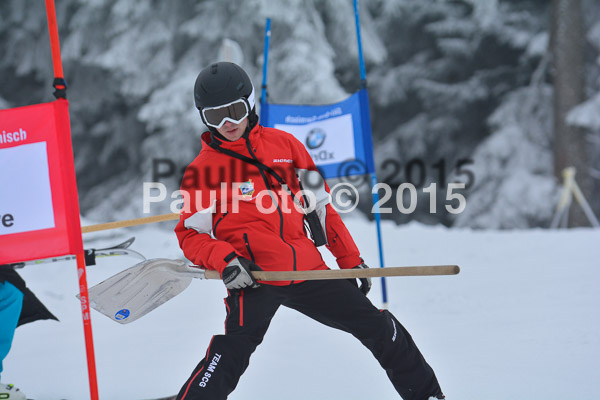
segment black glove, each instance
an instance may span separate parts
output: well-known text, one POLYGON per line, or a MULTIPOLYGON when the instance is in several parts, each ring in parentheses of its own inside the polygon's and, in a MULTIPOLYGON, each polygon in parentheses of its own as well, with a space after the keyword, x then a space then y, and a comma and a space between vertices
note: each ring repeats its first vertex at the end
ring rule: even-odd
MULTIPOLYGON (((361 292, 366 296, 369 292, 371 288, 372 285, 371 278, 367 277, 368 278, 359 278, 357 279, 361 282, 360 287, 357 284, 355 279, 351 279, 351 282, 357 287, 358 287, 361 292)), ((364 262, 359 265, 353 268, 354 269, 367 269, 369 268, 364 262)))
POLYGON ((255 280, 250 271, 254 270, 257 271, 263 270, 251 261, 242 257, 237 257, 226 266, 221 275, 225 286, 229 289, 240 289, 250 287, 255 288, 261 285, 255 280))

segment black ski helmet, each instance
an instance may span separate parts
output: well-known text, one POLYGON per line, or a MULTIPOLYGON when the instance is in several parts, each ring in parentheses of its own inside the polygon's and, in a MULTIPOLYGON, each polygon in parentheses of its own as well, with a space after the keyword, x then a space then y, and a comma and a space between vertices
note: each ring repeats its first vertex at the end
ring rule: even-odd
POLYGON ((254 89, 250 79, 246 72, 236 64, 229 62, 218 62, 210 65, 202 70, 199 74, 195 82, 194 91, 195 105, 200 111, 205 107, 213 107, 226 104, 242 98, 249 100, 249 108, 252 112, 255 107, 253 94, 254 89))

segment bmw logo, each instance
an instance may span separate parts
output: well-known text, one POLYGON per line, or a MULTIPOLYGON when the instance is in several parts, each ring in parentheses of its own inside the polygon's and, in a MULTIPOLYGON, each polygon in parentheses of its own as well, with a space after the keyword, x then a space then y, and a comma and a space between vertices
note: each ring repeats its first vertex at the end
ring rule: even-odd
POLYGON ((326 138, 326 132, 319 128, 315 128, 310 130, 307 136, 306 141, 306 145, 310 150, 318 148, 323 145, 326 138))

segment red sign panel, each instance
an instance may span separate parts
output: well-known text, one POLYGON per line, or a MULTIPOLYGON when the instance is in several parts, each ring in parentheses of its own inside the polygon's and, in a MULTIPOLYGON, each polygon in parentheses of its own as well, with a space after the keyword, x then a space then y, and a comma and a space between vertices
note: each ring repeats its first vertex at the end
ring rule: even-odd
POLYGON ((60 99, 54 102, 5 110, 0 110, 0 264, 10 263, 78 253, 82 251, 82 244, 78 200, 72 150, 67 100, 60 99))

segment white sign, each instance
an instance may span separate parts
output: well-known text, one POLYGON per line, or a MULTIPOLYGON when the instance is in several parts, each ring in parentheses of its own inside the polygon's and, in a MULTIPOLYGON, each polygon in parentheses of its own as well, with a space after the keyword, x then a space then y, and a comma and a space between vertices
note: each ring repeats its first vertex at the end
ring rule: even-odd
POLYGON ((0 149, 0 235, 12 234, 17 233, 51 228, 55 226, 49 176, 46 141, 8 148, 0 149))
POLYGON ((354 133, 351 113, 340 116, 302 125, 284 124, 275 124, 274 128, 288 132, 292 134, 303 143, 317 166, 343 162, 349 159, 355 159, 354 133))

